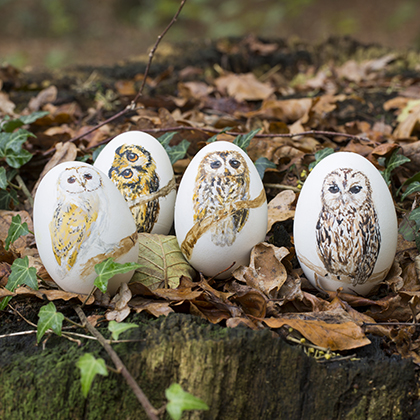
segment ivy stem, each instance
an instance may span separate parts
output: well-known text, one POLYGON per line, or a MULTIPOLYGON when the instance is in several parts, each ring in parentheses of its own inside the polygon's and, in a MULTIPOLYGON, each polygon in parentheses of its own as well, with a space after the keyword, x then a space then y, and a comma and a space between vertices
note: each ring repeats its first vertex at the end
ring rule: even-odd
POLYGON ((32 208, 33 208, 34 202, 33 198, 20 175, 19 174, 15 177, 18 183, 20 188, 27 198, 32 208))
POLYGON ((149 400, 125 366, 117 354, 108 342, 102 335, 89 321, 80 306, 73 307, 74 308, 82 323, 94 337, 96 337, 111 358, 118 372, 121 373, 141 404, 150 420, 159 420, 158 414, 158 410, 151 404, 149 400))

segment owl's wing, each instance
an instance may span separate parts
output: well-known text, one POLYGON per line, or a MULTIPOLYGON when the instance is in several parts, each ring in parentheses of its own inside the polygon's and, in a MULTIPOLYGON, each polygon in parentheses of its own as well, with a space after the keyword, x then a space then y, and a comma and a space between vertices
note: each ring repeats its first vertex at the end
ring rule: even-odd
POLYGON ((359 228, 363 235, 364 239, 363 254, 363 258, 359 267, 358 272, 354 280, 356 284, 362 284, 369 278, 373 271, 379 254, 380 248, 381 238, 379 224, 377 216, 375 212, 367 211, 363 216, 359 222, 359 228))
POLYGON ((80 248, 83 243, 89 236, 91 232, 92 223, 96 221, 98 215, 96 211, 88 212, 87 210, 72 204, 59 203, 54 213, 52 221, 49 224, 53 250, 57 263, 62 267, 62 263, 66 263, 68 271, 72 268, 77 258, 80 248))

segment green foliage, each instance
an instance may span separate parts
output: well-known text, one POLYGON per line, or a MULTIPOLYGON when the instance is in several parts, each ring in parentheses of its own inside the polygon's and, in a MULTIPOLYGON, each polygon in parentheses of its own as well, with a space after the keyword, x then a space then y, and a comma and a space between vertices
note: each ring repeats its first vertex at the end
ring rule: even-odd
POLYGON ((318 151, 315 154, 315 161, 310 163, 309 167, 307 168, 311 171, 321 160, 330 155, 334 153, 334 149, 328 147, 318 151))
POLYGON ((184 139, 176 146, 170 146, 169 144, 176 132, 165 133, 165 134, 158 138, 158 140, 162 145, 165 149, 170 159, 172 165, 179 160, 184 158, 191 143, 184 139))
POLYGON ((407 157, 398 153, 399 149, 397 149, 387 158, 382 158, 378 159, 378 163, 385 167, 385 171, 380 171, 388 186, 391 182, 391 174, 393 170, 402 165, 410 161, 411 160, 407 157))
POLYGON ((100 290, 105 293, 107 289, 109 279, 118 274, 122 274, 141 267, 141 265, 136 263, 129 262, 124 264, 116 263, 112 258, 108 258, 102 262, 95 265, 95 270, 98 275, 93 284, 100 290))
MULTIPOLYGON (((11 273, 9 276, 8 281, 5 287, 8 290, 13 292, 15 289, 21 285, 26 285, 36 290, 38 289, 38 286, 36 274, 36 268, 32 267, 29 267, 29 259, 27 255, 23 259, 19 258, 14 261, 11 267, 11 273)), ((12 297, 6 296, 0 303, 0 310, 4 310, 12 297)))
POLYGON ((87 353, 80 357, 76 364, 76 366, 80 369, 82 390, 84 397, 86 398, 89 392, 91 385, 96 374, 107 376, 108 372, 105 363, 105 361, 101 358, 96 359, 91 353, 87 353))
POLYGON ((10 227, 8 231, 8 235, 5 242, 5 249, 8 250, 11 243, 12 243, 16 240, 21 236, 27 235, 29 232, 28 226, 26 222, 22 223, 21 218, 21 217, 18 213, 17 215, 12 217, 12 221, 10 227))
POLYGON ((248 147, 253 137, 262 129, 255 129, 246 134, 239 134, 232 143, 236 145, 246 152, 246 150, 248 147))
POLYGON ((166 407, 168 413, 173 420, 180 420, 182 415, 183 411, 192 410, 208 410, 209 408, 205 402, 189 393, 184 391, 180 385, 176 383, 174 383, 165 391, 165 395, 169 402, 166 407))
POLYGON ((108 329, 112 334, 112 339, 114 340, 118 340, 120 334, 130 329, 134 328, 138 328, 138 325, 133 323, 125 323, 121 322, 119 323, 115 321, 111 320, 108 325, 108 329))
POLYGON ((37 325, 37 342, 39 343, 41 339, 47 330, 50 329, 57 335, 61 336, 62 323, 64 319, 64 315, 56 310, 56 308, 53 302, 51 302, 41 308, 38 315, 39 319, 37 325))
POLYGON ((16 191, 12 188, 11 182, 18 172, 16 170, 28 162, 32 158, 32 154, 23 148, 24 143, 31 137, 35 137, 35 135, 25 129, 20 127, 31 123, 48 114, 48 112, 35 112, 29 115, 22 116, 12 120, 8 115, 0 122, 0 161, 4 161, 11 168, 0 167, 0 209, 8 209, 11 203, 18 205, 18 199, 16 191))
POLYGON ((276 168, 276 164, 272 162, 265 157, 259 157, 254 163, 256 167, 261 179, 263 179, 264 175, 266 169, 271 168, 276 168))

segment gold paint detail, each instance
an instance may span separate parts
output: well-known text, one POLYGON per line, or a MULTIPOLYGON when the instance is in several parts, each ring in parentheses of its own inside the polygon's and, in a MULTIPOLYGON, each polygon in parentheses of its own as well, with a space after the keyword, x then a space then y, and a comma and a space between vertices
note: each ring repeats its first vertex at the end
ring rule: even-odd
POLYGON ((262 189, 259 195, 254 200, 244 200, 233 202, 226 208, 219 210, 210 216, 206 217, 199 222, 195 223, 191 229, 190 229, 181 245, 181 250, 188 260, 190 259, 195 245, 200 237, 222 220, 232 215, 239 210, 256 208, 261 207, 266 200, 266 194, 264 189, 262 189))
POLYGON ((114 248, 114 249, 106 253, 102 253, 95 256, 89 259, 83 266, 80 276, 84 277, 88 275, 93 271, 96 264, 100 263, 109 258, 113 258, 115 260, 121 256, 129 252, 132 247, 136 245, 138 237, 138 233, 136 230, 134 233, 122 239, 114 248))

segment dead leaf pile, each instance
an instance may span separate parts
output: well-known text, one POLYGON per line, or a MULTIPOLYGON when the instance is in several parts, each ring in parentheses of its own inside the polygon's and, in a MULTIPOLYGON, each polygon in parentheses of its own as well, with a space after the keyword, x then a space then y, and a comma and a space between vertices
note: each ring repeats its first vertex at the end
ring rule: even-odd
MULTIPOLYGON (((287 338, 292 332, 317 346, 344 353, 369 344, 369 334, 383 337, 383 346, 389 354, 398 353, 420 364, 420 340, 417 323, 420 311, 420 258, 415 244, 400 238, 393 267, 383 284, 368 297, 345 294, 341 290, 320 292, 311 286, 298 266, 293 245, 293 218, 299 187, 305 180, 315 152, 326 147, 358 153, 366 157, 377 167, 398 148, 412 161, 392 173, 393 193, 420 169, 420 82, 417 77, 388 75, 388 67, 398 57, 387 54, 375 59, 338 63, 331 62, 317 68, 311 64, 301 64, 294 73, 281 65, 239 73, 224 69, 219 64, 206 68, 189 66, 179 71, 170 66, 160 74, 146 78, 146 88, 150 93, 142 96, 138 107, 124 117, 89 133, 91 128, 130 103, 143 79, 143 74, 101 85, 97 72, 70 85, 70 94, 62 84, 44 83, 45 88, 32 86, 32 96, 22 101, 20 73, 16 70, 0 72, 0 118, 26 115, 39 109, 50 113, 27 128, 37 136, 30 137, 24 147, 35 156, 23 167, 22 175, 33 194, 41 177, 55 164, 79 158, 92 162, 92 151, 99 145, 126 130, 142 130, 158 136, 169 131, 176 131, 170 145, 175 145, 184 139, 190 141, 189 156, 174 165, 178 182, 189 161, 212 135, 219 133, 218 138, 232 142, 237 134, 260 128, 247 150, 253 160, 264 157, 275 163, 276 168, 267 170, 264 180, 269 201, 269 222, 266 241, 253 248, 249 266, 237 269, 232 278, 223 281, 206 278, 193 270, 184 259, 174 236, 141 235, 139 261, 142 267, 138 269, 129 285, 124 287, 111 299, 96 293, 85 303, 107 307, 106 320, 123 321, 131 312, 146 312, 156 317, 174 312, 189 313, 229 327, 245 326, 254 329, 270 328, 273 333, 287 338), (172 79, 174 88, 168 93, 158 93, 166 84, 172 79), (5 92, 1 74, 10 74, 5 92), (69 140, 87 133, 73 142, 69 140)), ((19 214, 32 230, 30 209, 24 207, 24 195, 19 191, 20 205, 0 212, 0 297, 10 296, 31 302, 31 298, 80 302, 86 297, 59 290, 42 266, 32 235, 22 237, 6 251, 5 242, 12 215, 19 214), (36 292, 24 286, 11 293, 4 288, 14 259, 29 256, 31 266, 38 269, 40 288, 36 292)), ((223 57, 246 49, 248 56, 267 57, 282 49, 276 42, 268 43, 249 36, 241 45, 218 45, 223 57)), ((420 198, 413 194, 396 203, 400 224, 406 213, 416 206, 420 198)))

